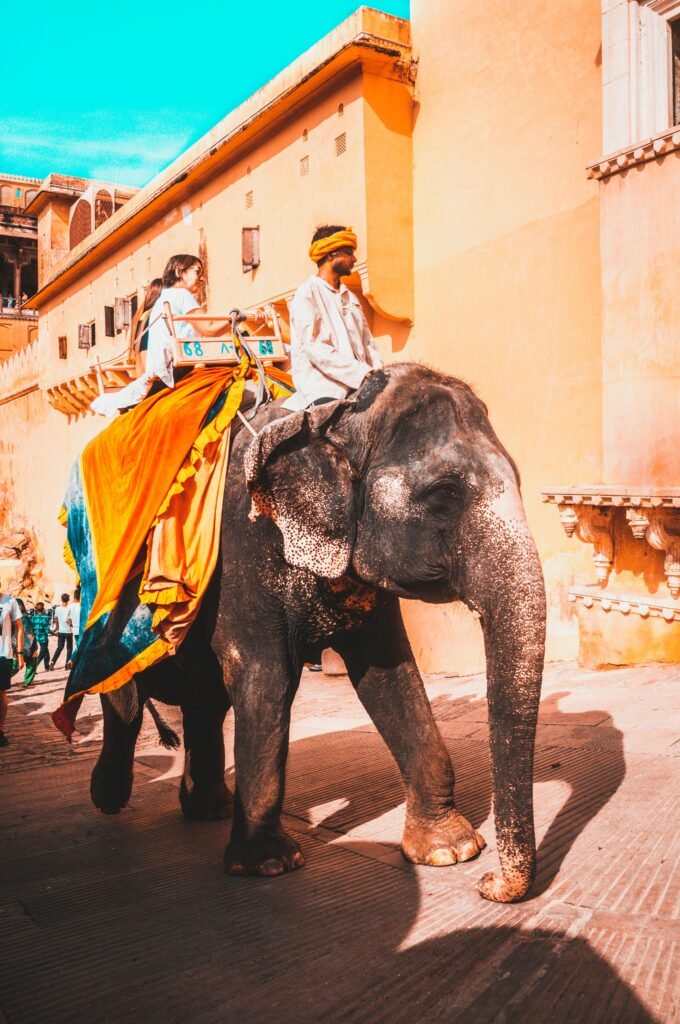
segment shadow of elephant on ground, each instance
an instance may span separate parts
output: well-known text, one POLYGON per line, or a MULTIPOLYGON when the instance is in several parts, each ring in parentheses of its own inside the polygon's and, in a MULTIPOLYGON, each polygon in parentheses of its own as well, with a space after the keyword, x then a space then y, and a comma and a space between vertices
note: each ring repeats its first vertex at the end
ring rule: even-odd
POLYGON ((207 847, 221 847, 220 829, 209 823, 182 822, 171 812, 169 788, 159 804, 151 786, 144 786, 137 807, 141 821, 122 815, 110 821, 101 843, 102 861, 97 872, 80 865, 86 850, 75 847, 70 865, 71 882, 41 895, 39 933, 14 950, 14 969, 3 988, 8 1020, 38 1020, 38 1009, 49 1003, 51 1024, 95 1019, 120 1024, 144 1019, 147 1024, 249 1024, 257 1021, 382 1024, 530 1021, 556 1023, 598 1019, 654 1024, 655 1018, 588 940, 587 934, 618 953, 621 946, 581 919, 582 935, 570 936, 551 929, 549 920, 532 922, 528 907, 493 906, 470 893, 447 901, 445 886, 421 886, 416 875, 377 863, 350 844, 338 848, 298 834, 309 868, 277 880, 227 877, 205 853, 207 847), (20 989, 23 957, 39 983, 20 989), (153 833, 140 843, 140 826, 153 833))
MULTIPOLYGON (((570 695, 568 690, 545 696, 539 708, 534 785, 560 781, 570 788, 565 801, 559 793, 541 802, 540 788, 535 792, 537 831, 551 821, 538 849, 538 875, 531 892, 534 896, 546 891, 557 875, 563 861, 578 836, 610 800, 624 780, 626 771, 622 734, 610 721, 607 711, 567 712, 559 710, 559 702, 570 695), (598 730, 591 726, 596 720, 604 723, 598 730)), ((404 795, 399 772, 377 733, 358 729, 297 740, 291 744, 287 775, 287 794, 283 812, 339 833, 355 832, 373 821, 377 826, 365 833, 373 841, 397 848, 403 820, 397 826, 391 813, 403 803, 404 795)), ((477 829, 487 821, 491 812, 491 776, 487 738, 444 738, 456 772, 456 799, 458 807, 477 829)), ((436 718, 450 721, 471 710, 485 719, 486 699, 434 699, 433 708, 436 718)), ((228 783, 233 787, 233 773, 228 783)))

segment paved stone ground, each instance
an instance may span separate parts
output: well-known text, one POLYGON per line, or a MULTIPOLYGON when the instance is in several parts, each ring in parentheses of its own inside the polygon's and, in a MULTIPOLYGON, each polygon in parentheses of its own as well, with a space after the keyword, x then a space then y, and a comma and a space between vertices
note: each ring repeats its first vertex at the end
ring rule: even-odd
POLYGON ((12 1024, 122 1022, 195 1024, 269 1022, 409 1022, 668 1022, 677 1020, 680 976, 680 787, 678 783, 680 669, 654 666, 597 674, 560 664, 547 670, 538 738, 535 794, 540 871, 533 899, 515 907, 489 904, 475 894, 475 879, 497 863, 492 822, 483 677, 428 677, 427 688, 458 775, 458 804, 490 844, 477 861, 448 868, 413 868, 397 852, 403 817, 402 790, 395 767, 345 679, 306 674, 295 705, 285 824, 299 838, 308 862, 304 870, 282 878, 259 880, 226 877, 220 866, 229 823, 191 823, 180 817, 177 799, 180 758, 159 747, 148 715, 139 746, 132 805, 118 817, 102 817, 89 805, 88 780, 102 730, 97 699, 87 699, 73 749, 54 731, 47 714, 58 704, 64 673, 41 674, 32 689, 14 688, 8 726, 12 746, 0 752, 0 1022, 12 1024))

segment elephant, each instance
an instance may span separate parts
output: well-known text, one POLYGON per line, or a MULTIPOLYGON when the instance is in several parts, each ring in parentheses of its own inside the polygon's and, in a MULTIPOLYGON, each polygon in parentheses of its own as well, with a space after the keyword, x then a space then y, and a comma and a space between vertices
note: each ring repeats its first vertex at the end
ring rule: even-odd
POLYGON ((277 400, 259 408, 249 430, 234 431, 223 511, 220 562, 192 629, 176 656, 149 668, 117 693, 102 696, 105 740, 90 783, 92 800, 104 812, 117 813, 130 797, 134 751, 145 699, 153 697, 182 707, 185 754, 180 800, 184 814, 194 818, 234 817, 223 863, 231 875, 279 875, 303 866, 303 853, 281 824, 291 707, 305 662, 318 661, 323 648, 340 653, 356 693, 398 765, 407 797, 401 850, 406 859, 417 864, 450 865, 477 857, 486 843, 455 806, 453 768, 433 716, 402 620, 400 599, 413 599, 434 604, 461 601, 480 616, 485 646, 494 810, 500 871, 488 871, 477 885, 483 897, 503 903, 527 896, 537 868, 532 797, 533 753, 544 658, 546 606, 541 565, 522 505, 518 470, 492 428, 486 407, 467 384, 419 364, 403 362, 373 372, 353 394, 290 413, 277 400), (230 707, 235 715, 235 794, 226 788, 222 725, 230 707))

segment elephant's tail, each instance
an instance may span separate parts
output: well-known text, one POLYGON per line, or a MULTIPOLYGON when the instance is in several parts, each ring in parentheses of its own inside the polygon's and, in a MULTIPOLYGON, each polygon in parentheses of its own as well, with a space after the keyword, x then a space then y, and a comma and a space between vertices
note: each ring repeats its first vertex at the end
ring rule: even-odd
POLYGON ((162 746, 167 749, 178 749, 181 743, 180 738, 176 732, 171 728, 161 715, 151 700, 147 698, 146 706, 149 711, 158 731, 159 739, 162 746))

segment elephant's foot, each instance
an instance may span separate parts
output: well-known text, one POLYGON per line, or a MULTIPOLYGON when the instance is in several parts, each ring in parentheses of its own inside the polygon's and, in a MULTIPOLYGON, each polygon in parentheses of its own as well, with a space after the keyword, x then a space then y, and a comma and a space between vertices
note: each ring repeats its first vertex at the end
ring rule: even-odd
POLYGON ((105 814, 117 814, 127 805, 131 795, 133 780, 133 774, 131 767, 116 760, 107 758, 102 755, 93 769, 90 788, 91 799, 95 807, 105 814))
POLYGON ((520 901, 527 895, 532 881, 519 872, 510 872, 503 874, 492 872, 488 872, 483 875, 478 884, 478 891, 482 897, 491 901, 506 903, 520 901))
POLYGON ((303 867, 305 862, 299 845, 282 830, 276 834, 260 836, 254 839, 246 840, 232 837, 224 852, 224 863, 226 872, 233 875, 277 876, 303 867))
POLYGON ((193 820, 206 820, 225 819, 231 817, 233 813, 233 796, 223 780, 209 787, 196 785, 187 786, 186 779, 182 778, 180 789, 180 802, 182 810, 185 816, 193 820))
POLYGON ((435 821, 408 815, 401 846, 403 857, 414 863, 435 866, 447 866, 470 860, 479 854, 486 844, 484 839, 458 811, 452 809, 446 816, 435 821))

